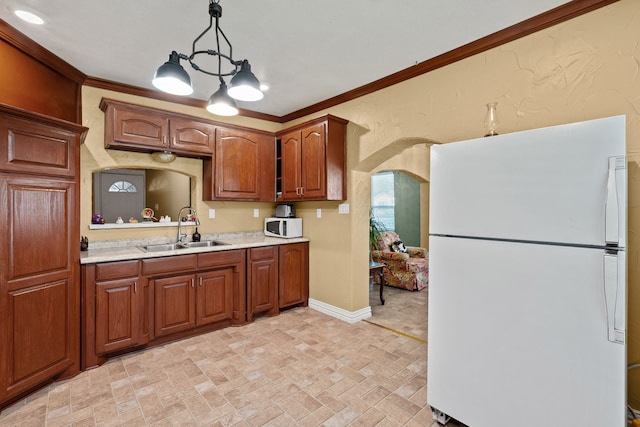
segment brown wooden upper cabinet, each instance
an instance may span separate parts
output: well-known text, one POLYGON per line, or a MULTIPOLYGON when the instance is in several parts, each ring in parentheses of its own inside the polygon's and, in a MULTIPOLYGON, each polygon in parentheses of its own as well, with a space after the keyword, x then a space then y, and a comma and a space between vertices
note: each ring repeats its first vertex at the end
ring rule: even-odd
POLYGON ((277 135, 276 174, 276 200, 343 200, 347 199, 346 188, 346 126, 349 121, 328 115, 286 130, 277 135))
POLYGON ((275 201, 275 139, 273 134, 245 129, 226 128, 218 127, 216 131, 215 142, 212 158, 203 159, 203 200, 235 200, 258 201, 275 201))
POLYGON ((331 200, 346 200, 346 129, 348 121, 332 115, 326 115, 274 134, 269 132, 215 122, 180 114, 103 98, 99 106, 105 113, 105 148, 143 152, 170 151, 183 156, 203 158, 203 200, 264 201, 268 202, 306 200, 314 201, 331 200))
POLYGON ((107 99, 102 99, 100 107, 105 113, 105 148, 145 152, 164 151, 170 151, 183 156, 198 157, 211 155, 216 126, 209 122, 188 116, 130 104, 107 99))

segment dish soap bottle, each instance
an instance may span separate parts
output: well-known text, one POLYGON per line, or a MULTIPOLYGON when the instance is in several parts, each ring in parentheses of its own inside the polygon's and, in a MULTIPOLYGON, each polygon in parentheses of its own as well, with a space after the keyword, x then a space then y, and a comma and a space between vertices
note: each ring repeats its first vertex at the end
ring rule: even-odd
POLYGON ((194 233, 192 236, 192 241, 194 242, 198 242, 200 241, 201 237, 200 233, 198 231, 197 226, 194 233))

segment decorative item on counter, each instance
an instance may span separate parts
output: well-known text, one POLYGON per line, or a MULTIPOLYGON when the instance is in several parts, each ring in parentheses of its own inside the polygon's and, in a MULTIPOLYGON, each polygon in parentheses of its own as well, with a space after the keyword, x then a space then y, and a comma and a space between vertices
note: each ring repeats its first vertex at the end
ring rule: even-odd
POLYGON ((201 236, 199 232, 198 233, 198 229, 196 226, 194 234, 192 236, 192 241, 195 242, 199 242, 201 240, 201 236))
POLYGON ((498 135, 497 130, 498 125, 497 112, 496 113, 497 106, 497 102, 494 102, 486 104, 487 108, 487 112, 485 117, 484 124, 486 132, 484 136, 486 137, 498 135))
POLYGON ((130 223, 134 224, 139 222, 138 221, 136 218, 132 217, 130 217, 129 222, 130 223))
POLYGON ((167 215, 168 216, 161 216, 159 220, 160 223, 167 223, 171 222, 171 217, 167 215))
POLYGON ((93 215, 91 220, 92 224, 104 224, 105 222, 104 218, 99 214, 95 214, 93 215))
POLYGON ((118 216, 116 222, 116 224, 123 224, 124 222, 122 218, 123 217, 118 216))
POLYGON ((89 245, 88 238, 84 236, 81 236, 80 249, 82 251, 87 251, 89 245))
POLYGON ((150 208, 146 207, 148 208, 144 208, 141 213, 144 222, 145 221, 153 221, 157 219, 154 216, 154 211, 150 208))

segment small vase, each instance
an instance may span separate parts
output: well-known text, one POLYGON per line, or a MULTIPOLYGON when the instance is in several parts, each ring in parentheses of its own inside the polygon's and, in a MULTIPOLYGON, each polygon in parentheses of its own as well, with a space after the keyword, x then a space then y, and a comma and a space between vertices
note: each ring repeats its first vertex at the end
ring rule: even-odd
POLYGON ((487 111, 484 122, 485 130, 486 132, 484 136, 486 137, 498 135, 497 130, 498 125, 497 112, 496 113, 497 106, 497 102, 487 103, 487 111))

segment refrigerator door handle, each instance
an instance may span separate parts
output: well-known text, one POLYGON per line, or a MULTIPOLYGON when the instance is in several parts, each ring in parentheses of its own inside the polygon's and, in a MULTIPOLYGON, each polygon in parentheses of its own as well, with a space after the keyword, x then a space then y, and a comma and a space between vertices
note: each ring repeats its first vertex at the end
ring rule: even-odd
POLYGON ((624 273, 619 272, 619 259, 618 255, 604 254, 604 288, 605 304, 607 320, 608 340, 611 342, 624 344, 625 340, 625 323, 624 304, 625 306, 624 286, 619 287, 619 280, 624 280, 624 273))
POLYGON ((625 202, 619 197, 618 190, 618 178, 616 170, 621 169, 625 169, 625 156, 608 157, 608 169, 607 192, 605 216, 605 244, 619 246, 620 242, 619 236, 620 232, 619 228, 619 213, 624 207, 620 204, 625 202))

